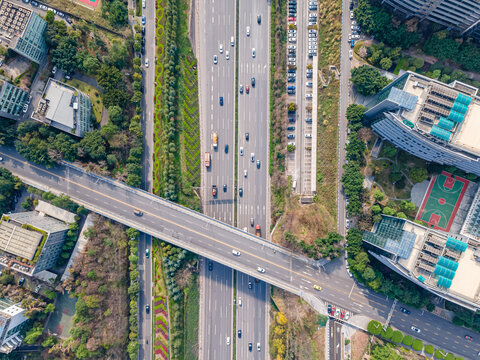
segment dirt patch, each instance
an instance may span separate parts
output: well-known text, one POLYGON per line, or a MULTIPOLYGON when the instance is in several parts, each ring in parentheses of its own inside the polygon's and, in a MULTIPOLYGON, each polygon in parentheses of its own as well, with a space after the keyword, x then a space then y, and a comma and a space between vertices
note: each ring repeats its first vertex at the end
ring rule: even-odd
POLYGON ((272 298, 275 305, 271 307, 271 329, 275 331, 270 331, 270 347, 272 359, 278 354, 277 349, 282 348, 285 359, 310 360, 321 360, 325 359, 325 328, 319 326, 319 316, 312 308, 299 297, 274 287, 272 298), (280 312, 286 319, 284 326, 284 331, 281 336, 275 335, 279 324, 275 320, 280 312), (279 345, 280 341, 283 345, 279 345))
POLYGON ((30 63, 27 59, 20 56, 16 56, 3 65, 3 67, 5 71, 5 77, 8 79, 14 79, 21 75, 23 73, 27 71, 30 65, 30 63))
POLYGON ((351 348, 352 360, 362 360, 367 348, 369 337, 365 332, 361 331, 357 331, 352 335, 351 340, 351 344, 350 342, 351 348))

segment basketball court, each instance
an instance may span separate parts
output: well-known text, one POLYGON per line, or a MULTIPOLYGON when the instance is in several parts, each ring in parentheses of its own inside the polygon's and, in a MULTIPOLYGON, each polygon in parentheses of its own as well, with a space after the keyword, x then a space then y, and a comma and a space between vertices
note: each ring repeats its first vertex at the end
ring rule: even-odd
POLYGON ((82 3, 90 6, 94 8, 96 8, 99 2, 99 0, 77 0, 82 3))
POLYGON ((416 219, 426 222, 432 228, 441 230, 447 232, 449 231, 468 186, 469 181, 463 178, 451 174, 444 171, 439 175, 433 177, 430 183, 418 213, 416 219))

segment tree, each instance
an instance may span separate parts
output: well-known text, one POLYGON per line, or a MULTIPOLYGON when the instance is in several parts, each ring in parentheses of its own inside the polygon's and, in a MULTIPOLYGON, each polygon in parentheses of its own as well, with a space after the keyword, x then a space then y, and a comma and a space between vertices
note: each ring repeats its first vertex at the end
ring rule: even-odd
POLYGON ((366 65, 362 65, 362 66, 352 69, 351 74, 351 80, 356 87, 358 92, 363 95, 371 95, 375 94, 388 84, 389 80, 385 77, 380 75, 379 71, 376 69, 366 65))
POLYGON ((373 205, 371 208, 372 213, 376 215, 377 214, 381 213, 382 210, 380 206, 378 205, 373 205))
POLYGON ((53 336, 49 336, 46 340, 42 342, 42 347, 52 347, 56 342, 56 338, 53 336))
POLYGON ((392 62, 391 58, 387 57, 385 57, 380 60, 380 66, 383 70, 387 70, 391 68, 392 66, 392 62))
POLYGON ((381 337, 383 337, 385 339, 390 340, 393 335, 393 330, 389 325, 386 330, 382 330, 381 337))
POLYGON ((397 164, 392 164, 390 173, 389 178, 389 180, 393 183, 395 183, 400 180, 403 176, 403 175, 400 168, 397 164))
POLYGON ((424 350, 425 350, 426 353, 431 355, 431 353, 432 355, 434 351, 434 347, 431 345, 426 345, 424 350))
POLYGON ((407 346, 412 346, 413 342, 413 340, 412 336, 408 335, 407 335, 403 338, 402 343, 407 346))
POLYGON ((87 55, 83 61, 83 67, 86 71, 88 74, 95 75, 100 67, 100 63, 98 59, 90 55, 87 55))
POLYGON ((408 219, 407 218, 406 214, 402 212, 398 212, 396 215, 396 217, 404 219, 408 219))
POLYGON ((384 215, 395 216, 396 212, 396 210, 390 207, 386 206, 387 207, 384 207, 382 212, 384 215))
POLYGON ((393 146, 385 146, 383 150, 384 155, 389 158, 394 158, 397 153, 397 149, 393 146))
POLYGON ((121 0, 115 0, 111 1, 104 1, 102 4, 102 15, 107 18, 110 24, 115 27, 119 27, 123 26, 127 24, 128 12, 127 7, 125 2, 121 0))
POLYGON ((42 335, 43 331, 43 327, 41 323, 35 323, 33 327, 28 331, 27 332, 24 341, 26 344, 31 345, 35 343, 38 338, 42 335))
POLYGON ((416 210, 415 204, 413 202, 409 201, 402 201, 400 205, 401 209, 405 212, 411 214, 416 210))
POLYGON ((13 145, 16 135, 16 121, 11 119, 4 118, 0 118, 0 145, 5 145, 9 146, 13 145))
POLYGON ((89 157, 93 160, 104 160, 106 157, 106 145, 104 140, 99 130, 93 130, 93 131, 86 133, 84 137, 79 144, 79 148, 83 149, 88 157, 89 157))
POLYGON ((110 48, 107 56, 105 56, 104 60, 107 65, 115 66, 116 68, 121 69, 125 67, 127 55, 128 55, 127 48, 124 43, 119 40, 114 40, 110 48))
POLYGON ((367 331, 371 334, 377 336, 381 333, 382 329, 382 328, 381 324, 378 321, 372 320, 368 323, 367 327, 367 331))
POLYGON ((413 58, 412 65, 416 67, 417 69, 421 69, 424 65, 424 61, 423 58, 413 58))
POLYGON ((297 107, 295 103, 291 102, 293 103, 289 103, 288 107, 288 111, 291 112, 295 112, 297 107))
POLYGON ((290 152, 291 152, 295 151, 295 145, 291 144, 288 144, 287 147, 287 151, 290 152))
POLYGON ((411 182, 417 183, 421 182, 427 179, 428 175, 427 169, 423 168, 416 168, 418 167, 414 168, 409 172, 409 178, 413 181, 411 182))
POLYGON ((403 335, 400 331, 396 330, 398 331, 394 331, 392 335, 392 341, 396 343, 401 343, 403 339, 403 335))
POLYGON ((61 69, 67 73, 73 73, 78 66, 77 49, 78 43, 74 38, 70 37, 66 37, 61 39, 57 48, 52 51, 52 62, 56 65, 61 69))
POLYGON ((55 15, 53 11, 51 10, 47 10, 46 14, 45 19, 48 24, 53 24, 53 23, 55 19, 55 15))
POLYGON ((109 119, 115 124, 120 125, 123 121, 124 120, 123 111, 119 106, 115 105, 108 107, 108 109, 109 119))
POLYGON ((347 108, 346 113, 346 117, 348 121, 348 126, 352 131, 356 131, 360 129, 362 127, 362 123, 364 118, 365 108, 363 105, 359 105, 354 103, 355 104, 350 104, 347 108))
POLYGON ((417 351, 421 351, 423 348, 423 344, 421 340, 415 339, 413 342, 412 346, 413 350, 417 351))
POLYGON ((382 191, 377 189, 377 190, 374 191, 373 196, 376 201, 380 202, 384 199, 385 195, 382 191))

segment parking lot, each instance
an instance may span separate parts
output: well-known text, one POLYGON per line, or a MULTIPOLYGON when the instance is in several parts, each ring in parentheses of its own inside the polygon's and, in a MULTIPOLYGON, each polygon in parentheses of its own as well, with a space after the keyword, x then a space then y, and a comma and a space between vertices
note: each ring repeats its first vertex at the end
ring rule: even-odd
POLYGON ((289 152, 287 158, 287 175, 292 177, 294 191, 302 195, 311 196, 315 194, 317 123, 317 113, 313 110, 317 108, 318 64, 318 43, 317 38, 318 4, 316 0, 304 1, 288 0, 288 29, 287 62, 288 66, 287 85, 288 102, 296 105, 295 111, 289 111, 287 129, 287 136, 289 152))

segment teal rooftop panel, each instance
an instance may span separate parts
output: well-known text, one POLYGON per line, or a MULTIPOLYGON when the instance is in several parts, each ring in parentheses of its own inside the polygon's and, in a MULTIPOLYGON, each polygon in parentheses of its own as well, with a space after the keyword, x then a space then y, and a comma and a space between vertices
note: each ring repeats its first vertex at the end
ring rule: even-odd
POLYGON ((460 113, 452 109, 449 114, 448 119, 449 119, 455 122, 459 123, 463 121, 464 119, 465 114, 460 113))
POLYGON ((435 267, 434 272, 436 274, 444 277, 451 280, 453 279, 455 275, 455 271, 453 271, 447 268, 437 264, 435 267))
POLYGON ((443 129, 436 125, 433 125, 431 130, 430 133, 431 134, 437 137, 446 141, 449 141, 452 134, 450 131, 443 129))
POLYGON ((452 260, 446 258, 442 256, 440 256, 437 264, 445 267, 453 271, 456 271, 458 267, 458 263, 452 260))
POLYGON ((455 102, 459 102, 467 106, 471 103, 472 99, 472 98, 466 95, 459 93, 458 94, 458 95, 455 101, 455 102))
POLYGON ((22 35, 18 38, 14 48, 15 51, 32 61, 40 63, 46 54, 48 49, 44 37, 44 32, 47 26, 46 21, 33 11, 27 25, 22 35))
POLYGON ((451 285, 452 284, 452 280, 450 279, 448 279, 442 276, 439 276, 437 283, 438 286, 441 286, 448 289, 451 285))
POLYGON ((459 113, 464 114, 467 112, 468 108, 466 105, 456 101, 453 105, 452 110, 453 111, 455 111, 459 113))
POLYGON ((446 246, 462 252, 463 252, 467 249, 468 245, 468 244, 464 242, 449 236, 447 239, 446 246))
POLYGON ((443 117, 440 117, 440 119, 438 123, 438 126, 446 130, 447 130, 451 131, 455 124, 454 122, 443 117))

